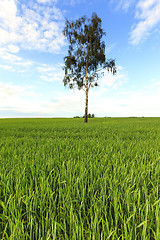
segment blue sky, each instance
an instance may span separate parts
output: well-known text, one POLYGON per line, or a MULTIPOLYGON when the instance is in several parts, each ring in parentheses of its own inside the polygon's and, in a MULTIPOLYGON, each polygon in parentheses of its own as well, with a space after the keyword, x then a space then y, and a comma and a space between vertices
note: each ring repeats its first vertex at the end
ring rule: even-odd
POLYGON ((132 116, 160 117, 160 25, 160 0, 69 0, 0 0, 0 117, 72 117, 78 115, 82 116, 84 112, 85 97, 83 91, 73 90, 64 87, 62 82, 64 74, 62 69, 63 65, 63 59, 67 53, 68 44, 61 33, 64 27, 65 19, 75 20, 85 14, 89 19, 94 11, 102 20, 102 26, 107 35, 103 38, 106 44, 106 58, 115 58, 118 70, 116 75, 112 76, 106 73, 103 78, 99 80, 99 87, 90 90, 89 95, 89 112, 99 116, 123 117, 132 116))

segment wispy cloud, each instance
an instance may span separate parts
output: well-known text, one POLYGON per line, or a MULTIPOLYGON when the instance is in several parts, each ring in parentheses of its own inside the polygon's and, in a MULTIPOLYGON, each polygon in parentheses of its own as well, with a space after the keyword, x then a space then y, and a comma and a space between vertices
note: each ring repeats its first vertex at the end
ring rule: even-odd
POLYGON ((50 3, 54 3, 58 1, 56 0, 37 0, 38 3, 44 3, 42 4, 48 3, 46 4, 50 3))
POLYGON ((116 5, 115 10, 120 10, 121 9, 125 11, 129 11, 127 10, 134 4, 135 0, 110 0, 110 4, 115 4, 116 5))
POLYGON ((160 0, 140 0, 137 5, 136 10, 135 18, 137 22, 133 27, 133 29, 131 32, 130 37, 130 41, 133 45, 137 45, 146 39, 152 32, 155 28, 160 22, 160 0))
POLYGON ((110 4, 114 4, 116 5, 115 9, 118 10, 122 10, 126 12, 133 6, 132 11, 135 12, 135 16, 130 34, 130 36, 129 40, 131 44, 136 45, 140 44, 141 43, 149 37, 155 29, 160 23, 160 0, 114 0, 110 0, 110 4))
POLYGON ((112 44, 106 48, 106 53, 108 54, 116 47, 117 43, 118 42, 116 42, 112 44))
POLYGON ((63 71, 62 70, 62 64, 57 64, 57 65, 53 67, 54 66, 48 66, 50 65, 42 64, 44 65, 40 65, 36 68, 39 74, 40 74, 40 78, 45 81, 50 82, 52 82, 57 81, 62 82, 64 75, 63 71))
MULTIPOLYGON (((65 5, 69 5, 73 6, 77 4, 79 4, 82 3, 80 4, 84 3, 84 5, 86 0, 61 0, 64 6, 65 5)), ((93 2, 92 3, 93 5, 93 2)))
POLYGON ((10 64, 10 69, 11 67, 14 71, 21 69, 16 69, 18 68, 17 67, 21 68, 22 71, 22 66, 24 71, 26 68, 27 70, 27 68, 32 66, 33 62, 30 60, 24 59, 9 52, 7 48, 0 48, 0 58, 6 62, 2 65, 5 65, 10 64))

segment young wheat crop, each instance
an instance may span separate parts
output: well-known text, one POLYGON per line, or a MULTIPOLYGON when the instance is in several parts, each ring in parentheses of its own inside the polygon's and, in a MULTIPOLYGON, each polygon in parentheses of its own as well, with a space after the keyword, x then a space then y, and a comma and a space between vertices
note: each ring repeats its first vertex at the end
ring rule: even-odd
POLYGON ((123 239, 130 240, 160 239, 160 118, 102 118, 100 119, 90 119, 87 125, 83 124, 83 119, 0 119, 0 239, 25 240, 35 240, 39 239, 48 240, 54 239, 83 240, 123 239))

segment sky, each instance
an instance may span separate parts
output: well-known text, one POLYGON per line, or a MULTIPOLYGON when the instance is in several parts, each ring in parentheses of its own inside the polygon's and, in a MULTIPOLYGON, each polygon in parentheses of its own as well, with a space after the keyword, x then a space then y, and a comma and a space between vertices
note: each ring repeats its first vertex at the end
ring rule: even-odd
POLYGON ((102 20, 102 27, 106 34, 103 38, 106 45, 106 59, 112 58, 116 60, 117 74, 113 76, 107 73, 99 81, 99 86, 89 90, 89 113, 94 113, 96 117, 160 117, 160 25, 160 0, 48 0, 0 0, 0 118, 33 117, 63 117, 84 116, 85 96, 84 91, 71 90, 63 85, 63 81, 64 73, 63 69, 64 63, 64 58, 67 54, 68 48, 68 43, 62 34, 65 24, 66 18, 70 21, 74 21, 85 15, 90 19, 94 11, 102 20))

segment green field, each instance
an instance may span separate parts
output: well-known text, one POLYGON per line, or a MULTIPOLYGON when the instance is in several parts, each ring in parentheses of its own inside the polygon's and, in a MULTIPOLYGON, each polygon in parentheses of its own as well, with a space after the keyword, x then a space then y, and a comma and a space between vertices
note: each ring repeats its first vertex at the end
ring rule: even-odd
POLYGON ((88 124, 84 124, 82 119, 0 119, 0 239, 12 239, 17 240, 34 239, 48 240, 52 239, 69 240, 93 240, 122 239, 131 240, 160 239, 160 118, 99 118, 90 120, 88 124))

